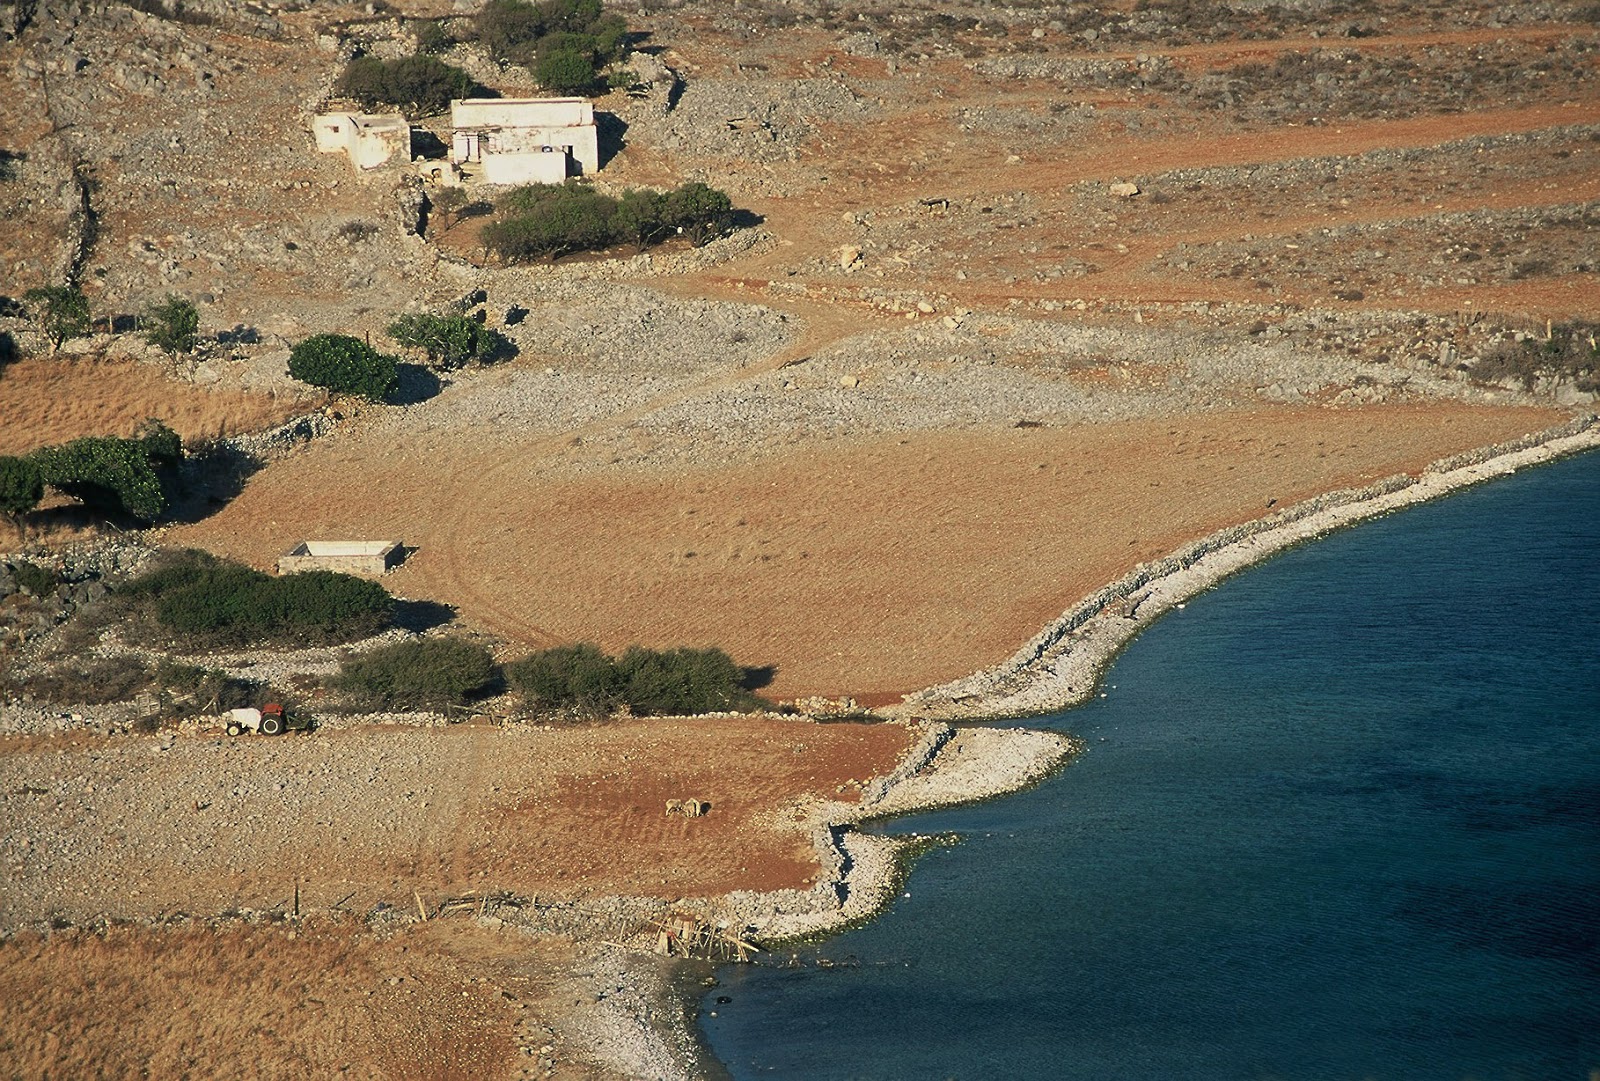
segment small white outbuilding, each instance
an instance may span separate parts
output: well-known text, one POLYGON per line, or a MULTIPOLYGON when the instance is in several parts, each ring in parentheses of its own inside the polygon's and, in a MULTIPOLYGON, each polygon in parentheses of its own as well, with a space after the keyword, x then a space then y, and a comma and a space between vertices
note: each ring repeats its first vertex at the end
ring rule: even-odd
POLYGON ((358 172, 374 169, 394 160, 407 165, 411 160, 411 131, 409 121, 402 114, 360 114, 339 112, 318 115, 313 120, 313 131, 318 151, 326 153, 344 152, 358 172))

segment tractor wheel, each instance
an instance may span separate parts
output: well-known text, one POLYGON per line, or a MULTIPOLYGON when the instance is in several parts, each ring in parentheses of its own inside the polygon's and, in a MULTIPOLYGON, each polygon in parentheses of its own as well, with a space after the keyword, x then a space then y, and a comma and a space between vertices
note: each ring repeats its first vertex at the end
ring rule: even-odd
POLYGON ((229 722, 226 726, 225 730, 227 735, 231 737, 236 737, 240 735, 242 730, 238 724, 229 722))
POLYGON ((280 734, 283 730, 283 721, 280 717, 274 716, 267 716, 262 718, 260 725, 260 732, 265 735, 275 735, 280 734))

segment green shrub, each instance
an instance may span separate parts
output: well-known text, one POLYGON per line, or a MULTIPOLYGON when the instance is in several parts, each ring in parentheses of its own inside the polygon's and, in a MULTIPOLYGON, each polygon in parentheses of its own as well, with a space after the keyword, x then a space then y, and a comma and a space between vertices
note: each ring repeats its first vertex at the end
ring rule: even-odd
POLYGON ((418 709, 440 709, 463 704, 494 689, 500 675, 489 649, 460 638, 423 638, 381 647, 344 662, 333 686, 368 708, 418 709))
POLYGON ((147 342, 160 348, 171 357, 181 353, 192 353, 198 341, 199 316, 195 305, 187 299, 170 294, 163 302, 147 307, 138 320, 147 342))
POLYGON ((526 50, 534 46, 546 28, 544 18, 533 4, 522 0, 489 0, 480 11, 474 22, 474 28, 479 44, 496 60, 502 63, 517 62, 526 50))
POLYGON ((525 185, 502 195, 497 208, 502 218, 486 226, 482 234, 485 244, 507 262, 520 262, 542 257, 555 258, 574 251, 602 249, 615 242, 630 242, 641 249, 681 230, 697 246, 726 230, 731 220, 732 202, 726 194, 697 181, 665 193, 629 188, 620 200, 595 192, 580 180, 569 180, 559 185, 525 185))
POLYGON ((326 333, 313 336, 302 341, 291 352, 288 371, 295 379, 338 392, 354 393, 375 401, 384 401, 398 386, 397 360, 393 356, 381 354, 359 339, 345 335, 326 333))
POLYGON ((698 248, 727 230, 732 210, 731 200, 725 193, 699 182, 689 182, 665 195, 665 217, 668 224, 683 231, 698 248))
POLYGON ((429 55, 445 52, 454 44, 454 40, 439 20, 420 19, 411 24, 417 40, 416 53, 424 55, 429 55))
POLYGON ((35 508, 43 498, 44 482, 37 463, 28 458, 12 456, 0 456, 0 512, 15 522, 25 513, 35 508))
POLYGON ((388 334, 402 345, 422 349, 434 367, 449 370, 474 362, 483 363, 508 350, 511 344, 503 335, 464 315, 443 316, 413 313, 400 316, 388 329, 388 334))
POLYGON ((129 603, 148 605, 160 627, 190 641, 210 645, 240 645, 258 642, 321 645, 349 642, 372 636, 393 620, 394 600, 379 583, 335 572, 317 571, 273 577, 252 568, 191 549, 164 556, 157 566, 126 585, 122 592, 129 603))
POLYGON ((617 662, 618 673, 624 684, 624 698, 635 712, 646 714, 691 714, 739 708, 748 703, 750 696, 742 689, 742 671, 724 651, 715 648, 698 650, 683 648, 660 652, 636 646, 628 648, 617 662))
POLYGON ((521 0, 490 0, 478 13, 474 27, 480 45, 500 63, 527 63, 536 56, 541 59, 558 52, 572 54, 585 62, 590 71, 589 83, 594 82, 593 70, 619 58, 627 40, 627 26, 619 16, 605 13, 599 0, 548 0, 537 5, 521 0))
POLYGON ((91 325, 91 312, 88 300, 76 285, 38 287, 29 290, 22 296, 30 318, 50 342, 53 350, 58 350, 67 339, 88 335, 91 325))
POLYGON ((564 47, 540 50, 536 64, 534 74, 541 86, 561 95, 585 95, 593 91, 598 80, 591 50, 573 47, 569 44, 564 47))
POLYGON ((508 193, 501 204, 515 215, 489 224, 483 231, 484 242, 508 262, 520 262, 543 256, 554 258, 574 251, 602 249, 613 240, 612 218, 618 202, 578 182, 570 181, 561 185, 528 185, 508 193))
POLYGON ((183 455, 182 441, 176 432, 159 419, 151 417, 142 422, 132 436, 140 445, 154 467, 176 466, 181 462, 183 455))
POLYGON ((523 697, 528 706, 541 709, 576 708, 593 713, 607 713, 622 702, 622 682, 613 661, 593 644, 584 643, 541 651, 505 666, 507 684, 523 697))
POLYGON ((537 652, 506 667, 506 681, 532 708, 546 710, 573 708, 591 712, 605 712, 623 706, 643 715, 685 715, 756 707, 762 703, 743 688, 743 671, 723 650, 681 648, 663 652, 633 645, 618 658, 612 659, 590 643, 537 652))
POLYGON ((673 231, 667 220, 666 200, 661 193, 647 189, 628 188, 621 196, 612 219, 613 232, 618 239, 632 241, 640 252, 673 231))
POLYGON ((12 565, 10 574, 13 580, 19 588, 36 598, 44 598, 54 591, 59 583, 59 577, 53 569, 23 560, 12 565))
POLYGON ((429 114, 443 112, 453 99, 471 97, 481 90, 475 80, 464 71, 428 55, 413 55, 386 61, 371 57, 358 57, 350 61, 335 86, 336 93, 358 100, 368 110, 384 105, 399 107, 408 112, 429 114))
POLYGON ((31 456, 44 482, 92 507, 119 509, 143 521, 155 521, 166 508, 166 499, 159 477, 143 442, 137 439, 87 436, 74 440, 62 446, 42 449, 31 456))
POLYGON ((295 639, 322 642, 344 642, 369 637, 389 624, 394 616, 394 600, 385 588, 374 581, 339 572, 316 570, 274 577, 262 591, 259 601, 264 618, 291 633, 295 639))

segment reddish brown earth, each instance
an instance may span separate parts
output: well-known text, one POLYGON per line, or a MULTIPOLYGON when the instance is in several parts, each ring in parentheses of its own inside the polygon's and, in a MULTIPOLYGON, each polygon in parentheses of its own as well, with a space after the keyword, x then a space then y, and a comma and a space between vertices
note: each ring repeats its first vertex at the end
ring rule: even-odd
POLYGON ((848 443, 759 464, 688 470, 632 470, 564 478, 558 469, 529 469, 539 452, 490 436, 454 438, 448 471, 396 475, 382 449, 355 433, 324 443, 252 482, 229 509, 172 537, 269 567, 290 536, 401 535, 420 549, 390 580, 398 593, 440 599, 524 648, 591 639, 607 647, 717 643, 747 664, 777 667, 768 693, 781 697, 820 693, 905 693, 1000 660, 1076 600, 1132 568, 1208 533, 1317 493, 1361 484, 1557 422, 1560 412, 1438 403, 1361 409, 1271 408, 1061 429, 1001 429, 848 443), (440 490, 471 491, 470 504, 437 498, 440 490), (270 531, 241 527, 269 521, 270 531))
MULTIPOLYGON (((776 668, 766 693, 847 692, 873 702, 998 661, 1086 592, 1200 535, 1316 493, 1372 480, 1555 423, 1566 411, 1429 398, 1354 408, 1254 403, 1130 421, 1021 429, 999 424, 911 435, 769 443, 724 464, 633 463, 594 469, 580 442, 616 433, 649 411, 778 367, 869 329, 897 326, 863 287, 1097 327, 1183 325, 1198 302, 1241 337, 1304 309, 1388 325, 1402 344, 1414 313, 1537 333, 1551 320, 1597 318, 1592 205, 1600 195, 1600 103, 1593 48, 1556 69, 1385 114, 1371 102, 1217 108, 1162 87, 977 75, 968 58, 1035 54, 1072 62, 1163 57, 1190 76, 1345 49, 1358 76, 1417 60, 1486 79, 1497 55, 1522 65, 1600 36, 1580 7, 1554 5, 1549 21, 1484 28, 1497 9, 1394 4, 1358 38, 1345 20, 1217 42, 1086 41, 1076 33, 1027 29, 936 29, 890 57, 850 55, 840 42, 859 22, 838 10, 777 27, 788 11, 763 4, 647 7, 651 44, 691 79, 837 77, 880 104, 864 119, 817 117, 792 158, 676 152, 635 137, 606 168, 615 184, 673 185, 694 174, 726 188, 777 238, 775 246, 693 274, 648 279, 661 292, 780 307, 801 327, 790 347, 747 370, 710 370, 641 406, 535 437, 466 430, 419 435, 398 447, 364 417, 254 476, 238 499, 207 520, 157 536, 265 565, 305 536, 400 536, 419 550, 389 581, 398 594, 457 605, 461 624, 503 635, 507 655, 555 642, 723 645, 745 663, 776 668), (868 236, 884 243, 861 274, 845 274, 833 253, 868 236), (964 123, 967 110, 1005 110, 1016 131, 964 123), (1146 195, 1113 203, 1102 189, 1116 179, 1137 179, 1146 195), (1468 263, 1459 249, 1469 239, 1504 253, 1468 263), (950 198, 952 213, 935 220, 916 202, 950 198), (845 213, 874 212, 871 231, 842 224, 845 213), (1039 314, 1038 300, 1088 304, 1039 314)), ((648 723, 533 734, 506 755, 496 733, 451 728, 435 735, 433 775, 451 794, 423 809, 402 798, 340 832, 313 818, 249 836, 246 864, 140 859, 55 884, 72 905, 136 917, 286 902, 284 864, 311 869, 307 900, 329 907, 335 878, 351 879, 357 908, 487 885, 573 899, 623 891, 660 897, 807 883, 818 871, 792 827, 795 810, 893 762, 905 730, 741 721, 648 723), (710 798, 714 813, 693 823, 659 814, 665 798, 710 798)), ((0 943, 0 1059, 23 1076, 611 1077, 563 1045, 536 1071, 539 1025, 584 1013, 555 977, 579 956, 571 944, 436 920, 394 934, 317 921, 296 926, 74 930, 0 943)), ((173 175, 232 192, 204 210, 137 177, 141 154, 98 158, 103 235, 88 293, 170 256, 192 271, 182 289, 216 291, 209 329, 245 322, 290 340, 323 329, 380 335, 393 310, 456 296, 455 278, 429 278, 400 247, 361 288, 344 285, 363 250, 332 238, 351 220, 389 221, 388 186, 351 183, 342 163, 310 154, 299 110, 336 74, 337 58, 311 43, 322 22, 365 18, 358 4, 287 13, 283 41, 199 27, 217 75, 208 128, 235 130, 228 156, 174 158, 173 175), (204 257, 234 228, 261 233, 270 259, 204 257), (273 226, 287 220, 311 265, 286 262, 273 226)), ((0 372, 0 455, 163 417, 190 440, 272 424, 285 403, 205 390, 140 369, 35 357, 0 372)), ((113 774, 100 758, 119 744, 87 738, 8 742, 0 767, 35 769, 59 754, 94 781, 142 797, 206 781, 200 741, 113 774)), ((8 208, 0 261, 17 295, 59 264, 63 202, 49 189, 8 208)), ((18 76, 0 108, 0 131, 44 162, 55 130, 44 80, 18 76)), ((132 93, 113 110, 71 117, 66 140, 176 128, 188 108, 132 93)), ((235 828, 191 804, 180 818, 152 816, 140 827, 233 845, 235 828)), ((858 25, 889 27, 954 10, 867 6, 858 25)), ((336 757, 353 734, 330 733, 270 753, 336 757)), ((0 45, 7 71, 20 72, 28 41, 0 45)), ((439 238, 469 256, 476 223, 439 238)), ((60 834, 99 842, 113 835, 83 821, 60 834)), ((9 868, 4 900, 21 905, 21 882, 9 868)), ((399 5, 407 16, 444 13, 432 3, 399 5)))

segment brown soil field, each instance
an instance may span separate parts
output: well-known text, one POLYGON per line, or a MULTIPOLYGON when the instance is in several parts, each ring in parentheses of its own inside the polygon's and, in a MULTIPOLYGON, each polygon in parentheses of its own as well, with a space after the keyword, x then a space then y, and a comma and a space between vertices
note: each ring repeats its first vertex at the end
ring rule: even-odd
POLYGON ((225 511, 171 536, 266 567, 299 536, 402 535, 419 550, 391 579, 397 592, 441 600, 523 648, 587 639, 607 647, 717 643, 747 664, 777 669, 766 693, 785 698, 808 694, 903 694, 1000 660, 1082 595, 1194 538, 1321 492, 1420 468, 1439 457, 1551 425, 1559 412, 1438 404, 1359 409, 1267 408, 1063 429, 1016 429, 934 434, 816 448, 802 458, 681 471, 637 470, 571 477, 538 465, 540 451, 490 435, 453 437, 449 469, 397 474, 386 451, 354 435, 328 442, 260 477, 225 511), (244 528, 247 522, 270 522, 271 531, 244 528))
POLYGON ((152 755, 145 739, 116 745, 34 738, 0 741, 0 776, 7 777, 8 839, 20 845, 0 907, 0 921, 11 927, 58 916, 84 922, 102 914, 155 918, 175 912, 284 909, 298 887, 304 907, 368 910, 381 903, 409 908, 414 888, 430 899, 475 888, 567 899, 620 895, 677 899, 733 890, 807 889, 819 873, 810 839, 795 815, 819 799, 856 800, 859 782, 891 769, 911 746, 907 728, 899 725, 827 724, 740 715, 700 721, 640 720, 544 731, 466 725, 436 730, 364 728, 271 742, 185 738, 172 754, 152 755), (664 815, 666 799, 709 801, 712 813, 695 819, 664 815), (86 849, 101 854, 88 864, 77 855, 86 849))

